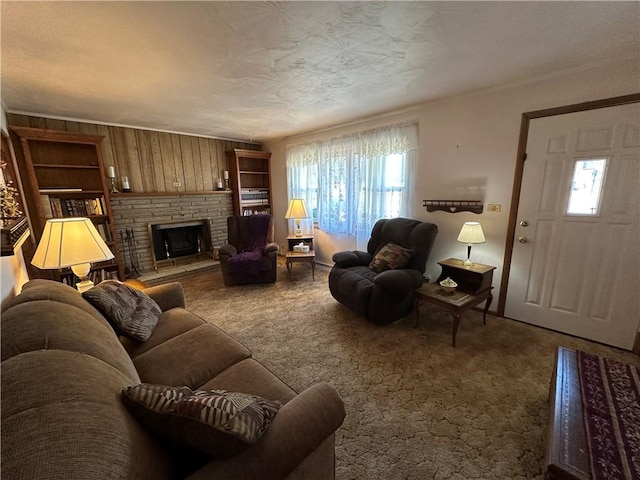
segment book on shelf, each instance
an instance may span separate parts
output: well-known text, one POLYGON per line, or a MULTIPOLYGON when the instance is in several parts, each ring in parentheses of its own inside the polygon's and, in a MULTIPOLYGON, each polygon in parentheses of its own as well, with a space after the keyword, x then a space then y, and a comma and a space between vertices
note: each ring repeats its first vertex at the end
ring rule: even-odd
POLYGON ((104 197, 88 198, 82 199, 59 197, 54 197, 47 194, 41 194, 40 197, 44 213, 46 218, 73 217, 82 217, 94 215, 99 216, 105 215, 104 201, 104 197))
POLYGON ((103 241, 108 242, 112 241, 111 240, 110 229, 109 230, 108 222, 104 222, 106 223, 98 223, 97 222, 96 227, 103 241))
POLYGON ((241 202, 249 204, 269 204, 269 191, 265 189, 241 189, 241 202))
POLYGON ((269 214, 271 213, 270 208, 262 208, 258 209, 244 208, 243 211, 243 216, 249 216, 255 214, 269 214))
POLYGON ((45 218, 49 219, 54 217, 53 207, 52 209, 51 201, 48 195, 46 194, 41 194, 40 197, 41 202, 45 218))

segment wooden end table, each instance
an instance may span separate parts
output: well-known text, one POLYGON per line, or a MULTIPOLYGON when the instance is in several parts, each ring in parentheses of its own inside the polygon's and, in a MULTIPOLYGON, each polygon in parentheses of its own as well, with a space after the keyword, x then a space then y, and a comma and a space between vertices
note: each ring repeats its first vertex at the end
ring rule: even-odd
POLYGON ((306 262, 311 264, 312 274, 312 278, 315 282, 315 251, 311 250, 305 253, 301 252, 297 252, 289 251, 286 254, 286 266, 288 271, 289 279, 291 281, 291 274, 292 264, 295 262, 306 262))
POLYGON ((459 290, 449 293, 444 292, 437 283, 428 283, 415 290, 415 304, 416 318, 415 327, 417 328, 419 324, 419 307, 422 302, 429 304, 452 313, 454 318, 452 334, 452 346, 456 348, 456 338, 457 332, 461 319, 462 313, 479 304, 484 301, 486 302, 483 312, 483 324, 486 324, 486 315, 493 298, 492 291, 492 287, 473 295, 459 290))

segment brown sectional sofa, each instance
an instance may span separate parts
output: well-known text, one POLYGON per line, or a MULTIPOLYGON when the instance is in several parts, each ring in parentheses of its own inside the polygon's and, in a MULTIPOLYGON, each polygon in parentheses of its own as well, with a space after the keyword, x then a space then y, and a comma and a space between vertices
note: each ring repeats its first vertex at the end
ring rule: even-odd
POLYGON ((74 289, 49 280, 31 280, 1 314, 1 471, 3 480, 22 479, 226 479, 334 479, 334 433, 345 417, 344 405, 336 391, 326 383, 317 384, 298 394, 252 357, 249 349, 216 327, 186 310, 182 288, 178 282, 149 288, 144 291, 159 304, 163 312, 151 337, 144 343, 118 337, 106 319, 74 289), (121 402, 121 389, 141 382, 250 393, 284 403, 271 425, 259 440, 231 458, 217 459, 178 451, 147 432, 121 402))

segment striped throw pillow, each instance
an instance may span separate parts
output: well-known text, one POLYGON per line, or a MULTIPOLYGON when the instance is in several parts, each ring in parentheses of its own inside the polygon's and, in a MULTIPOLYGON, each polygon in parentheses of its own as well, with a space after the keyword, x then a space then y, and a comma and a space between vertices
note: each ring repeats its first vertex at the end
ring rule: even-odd
POLYGON ((157 324, 158 319, 162 312, 157 303, 150 297, 144 293, 116 280, 106 280, 81 294, 82 296, 101 312, 117 329, 127 336, 136 340, 145 341, 150 337, 157 324))
POLYGON ((146 428, 178 448, 192 448, 217 458, 224 458, 238 453, 248 444, 255 443, 267 429, 281 406, 281 402, 267 400, 256 395, 218 390, 192 390, 187 387, 175 387, 143 383, 125 388, 122 392, 123 403, 146 428))

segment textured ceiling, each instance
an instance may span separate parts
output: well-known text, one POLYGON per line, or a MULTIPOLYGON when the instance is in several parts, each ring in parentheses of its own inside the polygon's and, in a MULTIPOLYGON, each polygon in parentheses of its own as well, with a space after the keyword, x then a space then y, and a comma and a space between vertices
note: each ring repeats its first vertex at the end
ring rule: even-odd
POLYGON ((624 57, 637 62, 640 51, 639 2, 174 2, 0 2, 2 106, 7 110, 219 137, 260 140, 273 139, 464 92, 531 79, 624 57))

